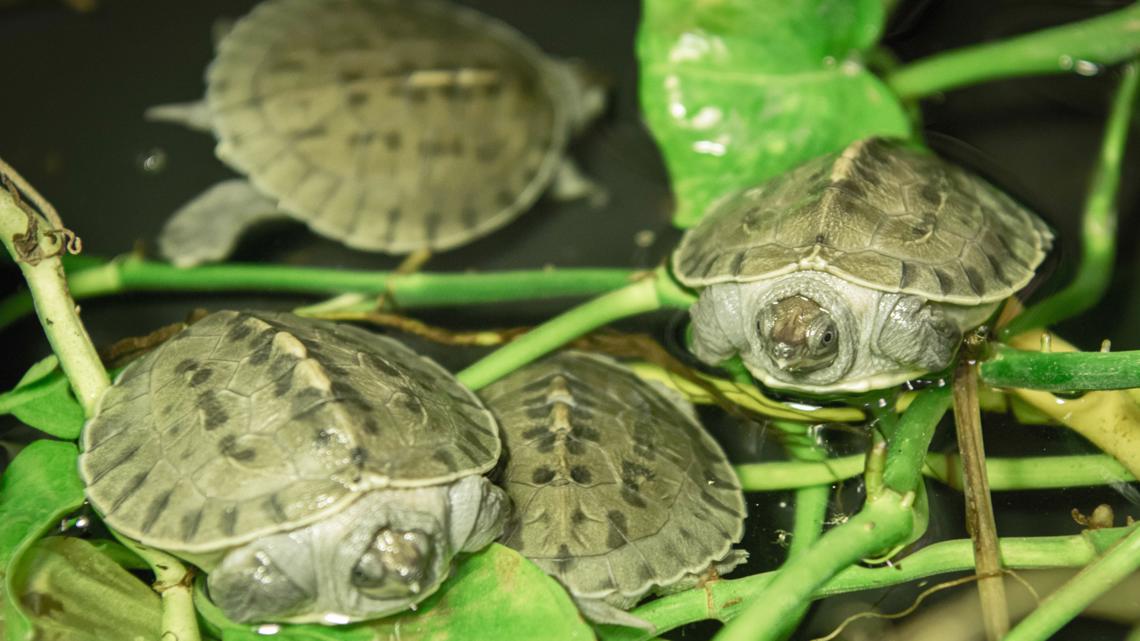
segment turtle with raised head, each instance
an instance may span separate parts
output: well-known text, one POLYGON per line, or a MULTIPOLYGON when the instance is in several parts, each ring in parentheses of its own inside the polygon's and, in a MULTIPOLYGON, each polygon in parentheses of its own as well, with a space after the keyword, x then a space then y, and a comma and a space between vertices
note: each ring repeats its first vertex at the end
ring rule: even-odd
POLYGON ((175 121, 216 134, 218 157, 249 179, 222 181, 178 211, 160 235, 160 250, 176 264, 185 266, 227 257, 244 230, 265 219, 286 216, 304 221, 317 233, 358 249, 396 254, 452 248, 492 232, 528 209, 553 182, 553 195, 566 198, 602 194, 579 174, 565 154, 568 142, 603 110, 603 91, 578 64, 552 59, 514 29, 477 11, 435 0, 266 0, 218 37, 216 56, 207 70, 204 102, 151 108, 149 118, 175 121))
POLYGON ((720 446, 700 425, 691 404, 667 388, 644 381, 630 370, 610 358, 579 352, 562 352, 522 368, 479 392, 501 425, 506 459, 499 481, 514 505, 501 541, 524 554, 566 587, 584 614, 597 622, 652 628, 647 622, 624 611, 650 593, 665 593, 690 587, 709 575, 728 573, 748 556, 732 546, 742 538, 745 506, 739 483, 720 446))
POLYGON ((455 554, 481 549, 499 536, 507 507, 503 492, 482 476, 499 458, 501 447, 497 424, 483 404, 443 368, 394 341, 357 328, 280 313, 222 311, 211 314, 128 366, 103 396, 81 436, 80 472, 91 504, 111 528, 146 545, 176 553, 207 571, 210 596, 232 620, 341 623, 399 612, 432 594, 446 577, 455 554))
POLYGON ((811 394, 858 392, 888 387, 949 366, 965 331, 985 323, 1003 300, 1029 283, 1050 248, 1053 236, 1044 222, 977 175, 902 143, 873 138, 855 142, 842 151, 814 159, 787 173, 718 200, 698 225, 687 232, 673 258, 673 272, 684 285, 701 290, 698 302, 691 308, 693 353, 713 366, 738 353, 750 372, 766 386, 811 394))

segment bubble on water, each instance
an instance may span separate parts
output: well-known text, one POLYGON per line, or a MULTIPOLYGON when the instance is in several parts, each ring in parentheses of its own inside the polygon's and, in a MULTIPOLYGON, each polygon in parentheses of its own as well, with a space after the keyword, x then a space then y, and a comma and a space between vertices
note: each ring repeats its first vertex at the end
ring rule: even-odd
POLYGON ((652 246, 656 239, 656 232, 650 229, 646 229, 637 232, 634 236, 634 244, 638 247, 643 249, 652 246))
POLYGON ((137 161, 139 167, 144 173, 151 174, 156 174, 161 172, 165 169, 167 162, 167 153, 162 149, 156 147, 140 154, 137 161))

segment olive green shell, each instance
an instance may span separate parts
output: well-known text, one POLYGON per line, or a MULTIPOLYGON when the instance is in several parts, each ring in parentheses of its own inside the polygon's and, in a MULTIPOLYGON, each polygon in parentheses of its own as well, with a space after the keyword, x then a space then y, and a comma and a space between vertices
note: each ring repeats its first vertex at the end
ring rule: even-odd
POLYGON ((395 253, 454 247, 502 226, 530 206, 553 178, 569 136, 570 117, 562 86, 548 74, 548 61, 535 46, 507 25, 466 8, 429 0, 267 0, 238 22, 218 45, 217 57, 208 69, 206 100, 218 141, 217 154, 292 215, 308 223, 314 231, 359 249, 395 253))
POLYGON ((699 287, 725 282, 753 282, 805 270, 825 272, 872 289, 918 295, 929 300, 975 306, 1004 299, 1028 283, 1051 246, 1052 234, 1040 219, 982 179, 936 157, 890 141, 873 138, 853 143, 840 153, 819 157, 781 176, 718 201, 698 226, 687 232, 674 256, 674 272, 686 286, 699 287))
POLYGON ((738 481, 721 448, 697 423, 693 411, 679 396, 674 400, 612 359, 567 351, 525 367, 482 390, 480 394, 500 423, 507 457, 500 484, 510 496, 515 509, 501 539, 561 581, 577 598, 638 597, 655 586, 669 586, 686 575, 702 573, 712 562, 722 559, 742 536, 745 505, 738 481))
POLYGON ((357 328, 280 313, 222 311, 209 315, 127 367, 101 399, 96 415, 86 425, 81 438, 80 470, 90 502, 112 528, 146 544, 175 551, 208 552, 240 544, 263 535, 305 525, 347 507, 363 490, 433 485, 490 469, 502 450, 496 423, 480 401, 440 366, 392 340, 357 328))

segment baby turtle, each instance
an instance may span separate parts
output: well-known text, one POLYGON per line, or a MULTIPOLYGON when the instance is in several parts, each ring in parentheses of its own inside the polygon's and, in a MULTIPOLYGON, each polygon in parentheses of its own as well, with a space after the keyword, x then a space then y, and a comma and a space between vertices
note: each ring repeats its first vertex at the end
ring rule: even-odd
POLYGON ((653 628, 646 621, 624 612, 650 592, 663 593, 691 587, 711 572, 727 573, 747 558, 747 553, 731 548, 742 537, 745 506, 739 483, 721 448, 701 427, 690 404, 663 386, 651 385, 611 358, 565 351, 525 367, 480 391, 482 398, 500 422, 507 458, 500 480, 514 506, 501 542, 523 553, 566 587, 587 617, 599 622, 653 628))
POLYGON ((440 366, 392 340, 356 328, 279 313, 222 311, 209 315, 127 367, 103 397, 81 436, 80 470, 90 502, 110 527, 144 544, 176 553, 206 570, 211 597, 233 621, 349 622, 402 610, 432 594, 447 575, 454 554, 482 549, 500 534, 506 509, 504 493, 480 475, 494 466, 502 449, 495 420, 481 402, 440 366))
POLYGON ((687 232, 673 258, 674 275, 686 286, 701 289, 699 301, 691 308, 693 354, 714 366, 739 353, 745 365, 764 385, 807 393, 857 392, 888 387, 949 366, 964 331, 984 323, 1002 301, 1027 284, 1051 247, 1052 234, 1039 218, 977 176, 930 155, 897 143, 875 138, 855 142, 841 152, 820 157, 756 187, 732 194, 715 203, 701 223, 687 232))
POLYGON ((461 245, 501 227, 529 208, 553 181, 555 195, 568 198, 598 193, 565 157, 568 141, 603 110, 603 93, 576 64, 551 59, 512 27, 472 10, 433 0, 268 0, 241 19, 218 41, 216 56, 207 71, 204 102, 154 107, 147 116, 213 132, 218 137, 217 156, 250 180, 221 182, 175 214, 160 237, 161 250, 176 264, 185 266, 226 257, 246 228, 269 217, 291 216, 307 223, 317 233, 358 249, 399 254, 423 249, 442 250, 461 245))

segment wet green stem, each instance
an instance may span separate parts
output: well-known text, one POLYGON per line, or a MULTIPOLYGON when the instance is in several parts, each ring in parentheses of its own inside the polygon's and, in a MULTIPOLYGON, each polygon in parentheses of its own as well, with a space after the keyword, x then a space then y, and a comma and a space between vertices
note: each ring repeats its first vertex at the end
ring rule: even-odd
MULTIPOLYGON (((1125 467, 1111 457, 1097 454, 1089 455, 987 459, 986 466, 991 490, 998 491, 1087 487, 1119 482, 1132 482, 1134 478, 1125 467)), ((787 461, 736 465, 735 469, 745 492, 788 490, 841 481, 862 474, 866 457, 860 454, 817 462, 787 461)), ((923 468, 924 474, 956 489, 962 489, 962 466, 957 456, 937 453, 928 453, 923 468)))
POLYGON ((717 641, 736 641, 780 638, 789 632, 789 625, 796 621, 792 616, 811 600, 813 594, 836 575, 861 559, 890 548, 911 534, 914 523, 913 504, 926 452, 935 427, 950 405, 949 388, 934 388, 921 393, 904 414, 888 447, 886 464, 882 474, 882 489, 868 499, 862 510, 847 521, 824 534, 808 552, 788 561, 777 573, 770 583, 749 598, 749 603, 737 618, 729 623, 716 637, 717 641))
POLYGON ((1050 638, 1065 625, 1077 616, 1098 597, 1111 589, 1126 577, 1140 568, 1140 526, 1132 526, 1129 533, 1098 559, 1086 567, 1068 582, 1052 594, 1005 636, 1004 641, 1043 641, 1050 638))
POLYGON ((1140 5, 1133 4, 1122 9, 1093 18, 995 42, 945 52, 905 65, 887 75, 886 82, 902 99, 916 99, 964 86, 1004 78, 1071 72, 1090 74, 1099 72, 1098 65, 1109 65, 1126 60, 1140 52, 1140 5))
MULTIPOLYGON (((24 276, 43 329, 86 415, 92 415, 98 398, 111 383, 78 313, 78 309, 69 293, 60 255, 65 250, 66 236, 60 224, 34 211, 27 205, 21 206, 7 188, 0 187, 0 239, 24 276)), ((23 182, 10 170, 18 184, 23 182)))
POLYGON ((162 640, 169 639, 180 641, 199 641, 200 637, 196 612, 193 600, 192 579, 193 575, 179 559, 163 552, 139 544, 112 531, 113 536, 129 550, 144 560, 155 575, 153 589, 160 594, 162 605, 162 640))
MULTIPOLYGON (((770 587, 782 571, 774 571, 711 583, 702 589, 690 590, 652 601, 634 610, 633 614, 656 624, 658 634, 695 621, 708 619, 730 621, 737 620, 745 606, 770 587)), ((973 545, 968 538, 935 543, 909 556, 902 563, 872 568, 854 564, 821 585, 810 596, 811 600, 842 594, 890 587, 942 574, 974 570, 973 545)), ((1077 535, 1048 537, 1011 537, 998 539, 1002 562, 1006 568, 1018 570, 1083 567, 1096 561, 1134 529, 1124 527, 1089 531, 1077 535)), ((605 641, 640 641, 649 637, 645 633, 626 628, 604 628, 600 637, 605 641)), ((756 627, 754 639, 771 638, 756 627)))
POLYGON ((1002 388, 1019 388, 1058 392, 1125 389, 1140 387, 1140 351, 1110 352, 1058 352, 1052 353, 1020 350, 1006 346, 999 346, 994 357, 980 364, 979 372, 982 382, 987 385, 1002 388))
MULTIPOLYGON (((230 264, 185 268, 129 257, 85 269, 72 275, 69 284, 74 298, 83 299, 131 291, 203 291, 216 292, 248 291, 320 295, 359 293, 378 297, 385 294, 394 306, 404 308, 459 305, 595 295, 621 288, 629 283, 635 272, 621 269, 555 269, 477 273, 404 273, 264 265, 230 264)), ((31 312, 31 302, 25 293, 0 301, 0 329, 31 312)))
MULTIPOLYGON (((1075 278, 1064 289, 1027 309, 1011 321, 1002 333, 1005 338, 1034 328, 1046 327, 1066 318, 1072 317, 1090 308, 1102 298, 1110 283, 1116 251, 1117 203, 1122 161, 1140 82, 1140 63, 1134 61, 1123 68, 1122 78, 1109 115, 1098 161, 1084 208, 1082 222, 1082 259, 1075 278)), ((1132 20, 1140 25, 1140 15, 1135 15, 1132 20)), ((1132 370, 1140 372, 1140 368, 1134 365, 1132 370)), ((1140 39, 1140 30, 1135 38, 1140 39)))
POLYGON ((608 323, 631 316, 656 310, 664 306, 685 306, 692 302, 691 296, 679 288, 664 269, 659 270, 622 288, 586 302, 536 327, 524 335, 492 353, 459 373, 458 379, 472 389, 478 389, 572 340, 608 323))

